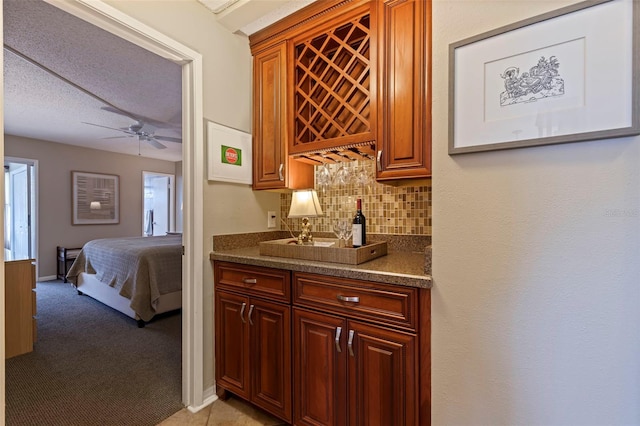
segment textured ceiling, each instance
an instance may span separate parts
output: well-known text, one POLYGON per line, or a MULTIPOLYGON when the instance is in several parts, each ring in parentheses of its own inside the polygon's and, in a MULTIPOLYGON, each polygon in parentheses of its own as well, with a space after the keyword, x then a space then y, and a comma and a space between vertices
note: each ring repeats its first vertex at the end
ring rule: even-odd
MULTIPOLYGON (((73 16, 41 0, 4 0, 4 107, 5 133, 32 138, 177 162, 182 158, 181 129, 181 67, 142 48, 73 16), (140 131, 155 135, 166 149, 158 149, 134 136, 130 136, 116 129, 125 129, 136 123, 135 118, 141 119, 145 126, 140 131)), ((313 1, 309 0, 237 0, 215 17, 230 32, 250 34, 265 27, 313 1)), ((198 0, 205 5, 209 0, 198 0)))
POLYGON ((4 53, 4 97, 5 133, 39 139, 135 155, 140 154, 147 157, 176 161, 181 160, 181 67, 148 51, 96 27, 40 0, 4 0, 4 53), (131 116, 144 117, 142 131, 172 138, 177 141, 159 140, 167 149, 156 149, 146 142, 138 143, 138 138, 119 131, 86 124, 91 123, 116 129, 125 128, 135 123, 134 119, 125 115, 122 111, 129 112, 131 116), (120 109, 113 112, 101 109, 110 105, 120 109), (55 76, 34 63, 40 64, 60 77, 55 76), (120 136, 124 138, 105 139, 120 136))

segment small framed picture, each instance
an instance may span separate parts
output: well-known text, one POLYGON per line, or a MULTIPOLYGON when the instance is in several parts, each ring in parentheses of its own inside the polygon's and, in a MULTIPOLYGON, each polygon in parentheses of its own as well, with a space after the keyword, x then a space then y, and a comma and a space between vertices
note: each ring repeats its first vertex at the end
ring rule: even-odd
POLYGON ((75 171, 72 171, 72 225, 79 225, 110 224, 119 224, 119 176, 115 175, 75 171))
POLYGON ((453 43, 449 47, 449 100, 450 110, 449 133, 449 155, 455 154, 629 136, 640 134, 640 1, 627 0, 592 0, 575 4, 453 43))
POLYGON ((245 184, 252 184, 252 135, 248 133, 218 124, 210 121, 206 121, 206 135, 208 156, 207 160, 208 166, 208 180, 213 181, 221 181, 245 184))

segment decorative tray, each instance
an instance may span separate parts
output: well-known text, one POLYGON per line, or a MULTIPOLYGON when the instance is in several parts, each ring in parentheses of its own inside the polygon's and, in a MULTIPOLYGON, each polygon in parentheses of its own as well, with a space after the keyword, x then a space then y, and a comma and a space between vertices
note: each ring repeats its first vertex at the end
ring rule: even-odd
POLYGON ((266 241, 259 243, 259 251, 261 255, 329 262, 355 265, 363 263, 387 254, 387 242, 370 242, 364 246, 356 248, 350 247, 338 247, 338 239, 316 238, 315 241, 318 245, 300 245, 293 243, 297 240, 290 238, 266 241))

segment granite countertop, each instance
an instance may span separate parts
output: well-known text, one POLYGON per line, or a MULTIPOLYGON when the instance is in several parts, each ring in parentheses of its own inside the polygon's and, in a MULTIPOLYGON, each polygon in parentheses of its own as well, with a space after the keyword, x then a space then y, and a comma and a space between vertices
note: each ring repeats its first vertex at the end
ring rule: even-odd
POLYGON ((431 288, 432 284, 431 276, 425 273, 425 253, 413 251, 391 251, 386 255, 358 265, 311 261, 281 257, 267 256, 260 255, 259 247, 255 245, 249 247, 224 250, 214 250, 210 255, 210 259, 216 261, 225 261, 256 266, 261 266, 303 272, 315 273, 347 278, 423 288, 431 288))

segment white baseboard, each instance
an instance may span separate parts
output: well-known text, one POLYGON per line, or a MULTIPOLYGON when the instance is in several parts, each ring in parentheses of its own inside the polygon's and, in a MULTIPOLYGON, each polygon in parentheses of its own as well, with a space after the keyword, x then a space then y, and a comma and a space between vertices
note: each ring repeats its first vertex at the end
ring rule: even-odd
POLYGON ((51 275, 53 276, 48 276, 40 277, 36 280, 39 282, 44 281, 50 281, 57 280, 57 276, 55 275, 51 275))
POLYGON ((218 399, 218 397, 215 392, 215 387, 211 387, 204 390, 203 394, 204 398, 203 403, 198 406, 190 406, 192 405, 186 407, 191 413, 195 413, 208 406, 214 402, 218 399))

